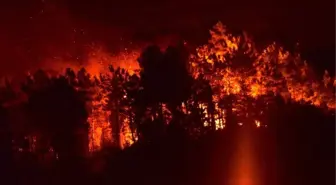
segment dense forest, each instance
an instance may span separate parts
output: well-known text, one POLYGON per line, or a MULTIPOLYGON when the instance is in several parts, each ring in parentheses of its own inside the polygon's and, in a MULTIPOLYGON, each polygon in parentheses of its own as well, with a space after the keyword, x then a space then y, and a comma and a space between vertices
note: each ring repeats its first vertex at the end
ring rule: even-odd
MULTIPOLYGON (((113 172, 117 184, 131 177, 140 178, 142 169, 128 169, 132 162, 126 162, 135 152, 137 157, 149 155, 146 151, 163 150, 166 154, 152 156, 155 161, 161 156, 169 156, 174 159, 165 160, 164 165, 169 165, 169 160, 181 160, 181 164, 186 162, 177 156, 185 156, 184 152, 198 141, 206 143, 217 142, 218 138, 230 137, 231 132, 242 127, 252 128, 266 135, 271 135, 284 143, 293 138, 302 137, 305 142, 310 142, 308 135, 319 130, 331 130, 335 126, 328 123, 333 122, 335 106, 335 89, 336 81, 326 71, 323 77, 319 77, 300 56, 298 52, 288 51, 274 43, 261 49, 245 34, 230 34, 224 25, 218 23, 211 29, 209 42, 193 51, 183 42, 163 49, 154 45, 146 47, 136 61, 141 68, 132 71, 110 64, 108 72, 97 74, 89 74, 84 67, 77 71, 70 68, 57 75, 52 75, 42 69, 28 75, 18 90, 10 80, 5 79, 0 91, 0 111, 1 163, 4 170, 10 174, 21 173, 31 177, 28 184, 49 183, 45 178, 39 182, 32 180, 34 175, 42 173, 46 177, 49 170, 55 165, 64 172, 68 170, 72 177, 82 174, 90 165, 89 172, 98 171, 113 172), (105 166, 107 159, 112 165, 105 166), (117 173, 113 166, 118 167, 117 173)), ((91 181, 87 179, 82 182, 100 184, 98 177, 91 177, 91 181)), ((210 145, 198 143, 198 147, 209 149, 210 145)), ((199 149, 193 148, 189 150, 199 154, 199 149)), ((183 170, 171 165, 168 169, 183 170)), ((51 184, 57 184, 61 182, 54 179, 51 184)), ((196 154, 185 158, 198 158, 196 154)), ((334 138, 324 138, 323 142, 334 138)), ((19 180, 13 184, 23 182, 19 180)))

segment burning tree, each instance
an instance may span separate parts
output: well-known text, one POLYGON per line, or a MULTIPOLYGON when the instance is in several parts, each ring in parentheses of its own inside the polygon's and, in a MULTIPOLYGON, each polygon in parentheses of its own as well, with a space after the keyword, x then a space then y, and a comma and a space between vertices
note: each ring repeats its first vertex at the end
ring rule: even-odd
POLYGON ((237 122, 232 118, 251 116, 251 113, 257 115, 263 114, 266 112, 260 108, 266 108, 272 103, 272 97, 279 95, 292 101, 306 103, 318 106, 325 106, 329 108, 334 109, 333 103, 335 99, 332 92, 331 80, 326 74, 324 78, 328 85, 321 89, 322 83, 314 79, 314 75, 306 62, 302 60, 299 54, 291 54, 287 51, 273 43, 261 52, 256 49, 252 40, 248 38, 246 34, 235 36, 229 32, 223 24, 217 23, 210 32, 211 38, 206 45, 197 48, 197 54, 191 56, 191 71, 194 77, 202 74, 209 80, 211 87, 214 92, 213 97, 215 106, 224 110, 228 122, 237 122), (253 108, 260 113, 256 113, 250 112, 253 108), (257 103, 259 108, 256 109, 257 103), (247 110, 248 106, 251 109, 247 110))
POLYGON ((128 96, 129 88, 128 86, 131 80, 131 76, 129 74, 125 69, 117 68, 116 70, 110 65, 110 73, 107 75, 100 75, 101 83, 101 88, 105 90, 107 101, 105 108, 110 112, 109 119, 110 124, 111 122, 113 139, 116 146, 122 148, 133 143, 136 139, 135 127, 133 126, 133 122, 134 118, 131 110, 132 98, 128 96))
POLYGON ((304 60, 296 53, 291 53, 275 43, 271 44, 261 51, 256 48, 254 43, 246 33, 233 35, 222 23, 217 23, 210 32, 210 38, 207 44, 197 48, 195 53, 188 56, 180 47, 170 47, 163 53, 159 47, 153 46, 147 47, 140 56, 139 61, 141 72, 132 76, 125 70, 110 68, 110 74, 100 76, 101 83, 99 87, 108 99, 104 110, 111 113, 109 120, 112 126, 113 138, 116 143, 122 143, 120 133, 123 127, 127 124, 131 132, 129 141, 134 141, 146 130, 151 132, 164 134, 167 125, 180 125, 192 135, 198 135, 204 131, 222 129, 228 125, 235 125, 243 123, 251 123, 259 127, 267 125, 267 115, 271 106, 275 104, 277 97, 281 97, 288 101, 298 102, 331 109, 335 108, 334 88, 336 83, 326 72, 322 82, 316 79, 312 70, 304 60))
POLYGON ((90 124, 90 131, 89 138, 90 142, 89 147, 90 151, 93 151, 101 149, 104 145, 108 145, 112 143, 112 135, 110 123, 108 118, 109 118, 110 113, 106 108, 107 102, 108 100, 106 92, 102 91, 104 90, 98 87, 100 83, 97 79, 93 80, 97 83, 93 86, 91 90, 92 94, 91 98, 91 103, 89 107, 91 111, 90 110, 91 113, 88 120, 90 124))
MULTIPOLYGON (((23 104, 28 107, 25 112, 29 117, 27 125, 30 129, 26 135, 37 136, 36 132, 42 133, 37 142, 48 141, 44 147, 46 151, 51 146, 59 153, 63 154, 74 149, 75 137, 78 130, 82 130, 88 141, 89 151, 96 151, 107 145, 112 145, 122 148, 128 146, 141 139, 152 141, 173 133, 187 133, 193 136, 197 136, 208 131, 222 129, 227 126, 234 126, 249 123, 261 127, 267 124, 267 114, 279 97, 289 102, 297 102, 335 110, 335 90, 336 81, 326 71, 322 79, 317 79, 313 71, 298 53, 288 51, 274 43, 261 50, 257 49, 254 43, 246 33, 240 34, 231 34, 222 23, 218 23, 210 31, 210 38, 207 44, 199 47, 189 55, 183 44, 173 47, 169 47, 163 52, 158 46, 149 46, 142 52, 137 62, 134 56, 127 57, 127 52, 123 52, 122 57, 115 57, 98 50, 90 55, 88 70, 91 74, 82 69, 77 72, 67 68, 65 75, 51 77, 42 71, 36 72, 33 76, 29 75, 22 90, 27 98, 23 104), (68 146, 62 146, 63 140, 69 140, 68 146)), ((14 95, 1 104, 6 105, 11 104, 14 95)), ((6 93, 11 96, 16 93, 6 93)))

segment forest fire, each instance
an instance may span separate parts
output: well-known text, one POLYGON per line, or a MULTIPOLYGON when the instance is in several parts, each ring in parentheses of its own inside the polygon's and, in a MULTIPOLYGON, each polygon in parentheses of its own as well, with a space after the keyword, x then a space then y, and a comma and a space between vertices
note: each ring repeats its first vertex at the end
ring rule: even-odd
MULTIPOLYGON (((315 79, 313 71, 300 57, 297 53, 292 54, 274 43, 259 52, 252 40, 245 34, 235 36, 228 32, 224 25, 217 23, 210 32, 211 36, 208 43, 190 52, 189 61, 189 71, 194 80, 195 92, 188 100, 183 102, 179 109, 187 119, 198 114, 201 118, 203 127, 211 127, 216 130, 225 128, 227 123, 233 120, 241 125, 250 123, 256 126, 257 128, 267 126, 263 120, 275 97, 280 96, 287 101, 293 101, 312 105, 333 110, 335 109, 335 90, 336 81, 326 72, 322 80, 315 79), (202 93, 206 99, 197 99, 202 93), (211 96, 207 97, 210 92, 211 96)), ((88 103, 89 110, 89 116, 87 120, 89 124, 88 147, 91 152, 100 150, 105 146, 113 145, 124 148, 133 144, 138 138, 137 128, 134 124, 136 117, 132 107, 135 100, 131 95, 132 91, 139 86, 139 73, 141 69, 137 60, 140 55, 140 51, 130 51, 126 49, 117 55, 112 55, 100 48, 96 48, 88 54, 87 63, 83 66, 71 66, 74 71, 81 71, 79 67, 85 67, 85 72, 79 72, 76 79, 71 79, 70 71, 67 78, 75 84, 88 83, 89 85, 77 85, 76 90, 81 91, 87 91, 91 93, 88 103)), ((148 109, 145 116, 151 120, 159 119, 162 113, 165 124, 170 122, 172 113, 166 105, 162 104, 155 108, 148 109)))
MULTIPOLYGON (((111 125, 109 121, 109 116, 111 116, 111 111, 105 111, 104 108, 108 102, 108 98, 106 92, 99 87, 95 89, 96 96, 100 96, 104 97, 97 101, 97 100, 92 101, 92 114, 89 116, 88 121, 90 125, 89 140, 89 151, 95 151, 101 149, 105 145, 110 145, 114 142, 112 136, 111 125)), ((94 80, 93 77, 99 77, 101 74, 105 74, 109 71, 108 66, 110 65, 124 69, 131 75, 136 73, 139 68, 138 64, 136 60, 140 53, 135 51, 129 52, 125 49, 125 51, 113 56, 110 55, 105 51, 101 49, 93 51, 89 55, 88 64, 84 67, 92 76, 91 80, 94 80)), ((116 145, 122 148, 128 145, 133 143, 132 138, 133 140, 131 129, 130 131, 128 118, 121 121, 120 136, 120 142, 116 145)), ((125 96, 122 98, 126 98, 126 94, 125 96)))
MULTIPOLYGON (((209 43, 198 48, 196 55, 191 55, 190 60, 190 70, 195 79, 202 73, 206 79, 210 81, 211 88, 216 91, 213 95, 216 113, 213 118, 216 125, 215 129, 223 129, 225 126, 226 108, 220 108, 222 101, 231 95, 236 96, 232 102, 232 110, 241 119, 247 120, 262 117, 263 111, 256 103, 262 101, 263 109, 267 109, 269 97, 279 95, 290 101, 306 103, 318 106, 324 106, 330 109, 335 109, 335 104, 334 89, 336 81, 329 76, 326 72, 321 82, 312 78, 313 73, 306 62, 301 59, 299 54, 291 54, 274 43, 259 53, 254 47, 254 43, 244 34, 243 36, 234 36, 227 31, 226 27, 219 23, 210 31, 211 35, 209 43), (238 65, 233 63, 238 59, 241 59, 238 65), (260 112, 252 112, 253 108, 260 112)), ((92 114, 90 123, 92 128, 91 132, 94 138, 95 148, 100 148, 99 141, 104 140, 111 142, 113 138, 106 138, 101 135, 109 135, 109 123, 106 119, 101 126, 95 126, 94 117, 104 117, 104 111, 100 110, 98 114, 92 114)), ((119 59, 117 65, 128 70, 132 74, 139 69, 136 59, 138 55, 133 55, 121 54, 121 57, 125 57, 124 61, 119 59)), ((120 145, 125 147, 126 143, 133 143, 132 132, 129 127, 126 118, 123 123, 125 128, 120 145)), ((203 111, 204 117, 204 126, 210 126, 209 120, 208 103, 200 103, 199 106, 203 111)), ((101 57, 105 64, 114 59, 107 57, 105 53, 99 52, 94 56, 101 57)), ((257 119, 252 121, 258 129, 263 123, 257 119)))
POLYGON ((334 54, 333 28, 334 18, 331 14, 334 10, 330 3, 314 2, 233 1, 175 1, 139 2, 92 0, 21 0, 4 2, 1 10, 0 50, 1 54, 0 85, 0 173, 2 184, 63 185, 119 185, 264 185, 331 184, 334 180, 334 149, 336 98, 336 84, 334 54))

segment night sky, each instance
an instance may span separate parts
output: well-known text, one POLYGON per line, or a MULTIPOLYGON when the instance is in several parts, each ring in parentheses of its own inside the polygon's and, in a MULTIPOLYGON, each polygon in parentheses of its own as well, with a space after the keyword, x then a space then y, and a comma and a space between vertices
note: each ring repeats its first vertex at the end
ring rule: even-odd
POLYGON ((239 1, 211 0, 202 1, 180 0, 162 0, 154 3, 139 1, 77 0, 9 0, 2 2, 0 16, 1 25, 0 36, 0 49, 3 65, 0 74, 14 73, 27 69, 31 66, 35 66, 46 57, 68 54, 71 55, 82 52, 87 45, 92 42, 100 43, 112 48, 121 44, 120 37, 126 38, 136 41, 144 41, 167 36, 181 36, 196 43, 204 43, 207 38, 208 29, 216 22, 220 20, 232 30, 245 30, 252 34, 257 42, 264 43, 274 40, 281 42, 285 45, 293 45, 300 41, 303 53, 318 67, 334 68, 335 32, 335 7, 334 0, 317 0, 307 1, 303 0, 281 1, 277 0, 273 1, 260 0, 256 1, 243 0, 239 1))

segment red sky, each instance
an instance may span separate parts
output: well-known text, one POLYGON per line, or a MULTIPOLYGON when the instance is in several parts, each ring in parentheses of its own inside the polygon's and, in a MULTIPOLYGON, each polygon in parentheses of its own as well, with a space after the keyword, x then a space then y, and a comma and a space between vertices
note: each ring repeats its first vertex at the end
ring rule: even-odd
POLYGON ((154 35, 161 35, 181 34, 188 39, 199 41, 205 41, 208 30, 216 21, 220 20, 234 30, 246 30, 254 35, 258 42, 279 40, 285 43, 293 44, 298 40, 301 44, 302 48, 309 53, 322 53, 327 50, 334 55, 335 37, 334 38, 335 29, 334 0, 307 1, 301 0, 293 1, 272 1, 260 0, 254 1, 242 0, 238 1, 212 0, 201 1, 181 0, 162 0, 153 4, 141 1, 75 0, 8 0, 0 3, 0 20, 2 24, 0 31, 0 52, 3 64, 0 70, 0 74, 8 74, 23 71, 32 66, 38 66, 40 61, 45 57, 69 54, 79 54, 85 50, 85 45, 93 41, 103 43, 110 46, 120 45, 120 36, 147 39, 154 35))

